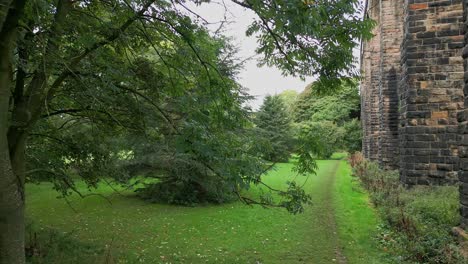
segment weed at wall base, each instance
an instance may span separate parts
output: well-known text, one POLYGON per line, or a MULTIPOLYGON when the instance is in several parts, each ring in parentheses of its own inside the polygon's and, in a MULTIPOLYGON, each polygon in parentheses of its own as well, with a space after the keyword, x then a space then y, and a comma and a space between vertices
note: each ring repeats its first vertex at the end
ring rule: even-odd
POLYGON ((389 171, 380 169, 376 163, 365 160, 360 153, 355 153, 348 158, 353 170, 353 175, 359 179, 363 187, 369 191, 371 200, 378 210, 385 224, 379 228, 379 238, 383 249, 391 254, 398 263, 451 263, 455 264, 467 263, 468 259, 463 257, 455 237, 451 235, 451 228, 457 225, 459 220, 458 207, 459 202, 457 186, 418 186, 406 190, 399 182, 399 175, 397 171, 389 171))

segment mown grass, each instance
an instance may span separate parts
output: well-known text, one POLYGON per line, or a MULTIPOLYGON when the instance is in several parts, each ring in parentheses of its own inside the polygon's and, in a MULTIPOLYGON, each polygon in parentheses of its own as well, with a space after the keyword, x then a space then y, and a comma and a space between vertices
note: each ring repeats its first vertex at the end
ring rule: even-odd
POLYGON ((373 208, 367 194, 356 179, 351 176, 351 168, 345 161, 341 161, 341 163, 337 173, 337 177, 335 187, 335 197, 334 201, 335 205, 336 215, 340 237, 344 251, 350 263, 364 263, 369 264, 376 263, 391 263, 390 260, 385 260, 385 255, 379 248, 378 241, 376 241, 377 227, 380 223, 380 219, 377 217, 377 213, 373 208))
MULTIPOLYGON (((53 228, 77 240, 102 248, 108 248, 114 261, 120 263, 289 263, 332 263, 335 256, 336 239, 342 245, 350 263, 363 263, 362 258, 371 261, 365 263, 381 263, 372 240, 376 219, 372 209, 367 206, 365 195, 353 189, 347 166, 344 161, 319 161, 318 174, 307 177, 297 176, 291 173, 292 164, 279 164, 276 170, 271 172, 265 177, 265 181, 276 188, 285 187, 285 181, 294 179, 304 185, 305 190, 312 195, 313 204, 306 207, 305 214, 291 215, 284 210, 245 206, 239 202, 215 206, 186 207, 147 203, 135 197, 132 192, 127 191, 120 195, 107 185, 101 185, 97 192, 109 197, 111 204, 100 196, 93 196, 83 199, 75 195, 68 198, 75 211, 62 199, 57 199, 49 184, 27 185, 27 216, 34 221, 36 226, 44 229, 53 228), (334 170, 337 162, 341 163, 338 180, 334 190, 334 203, 339 234, 333 234, 323 214, 326 190, 321 187, 334 170)), ((82 259, 77 262, 62 262, 65 263, 91 263, 82 259)), ((255 193, 260 190, 254 187, 250 192, 255 193)))

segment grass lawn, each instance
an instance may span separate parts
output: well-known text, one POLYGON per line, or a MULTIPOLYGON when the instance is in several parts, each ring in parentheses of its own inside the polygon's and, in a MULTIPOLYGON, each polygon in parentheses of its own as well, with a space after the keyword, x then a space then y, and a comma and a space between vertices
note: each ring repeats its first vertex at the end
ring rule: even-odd
MULTIPOLYGON (((349 263, 382 263, 373 240, 377 220, 373 210, 369 207, 366 195, 354 186, 351 180, 349 168, 344 160, 319 161, 319 174, 306 177, 295 176, 291 171, 292 164, 281 164, 265 177, 265 181, 275 187, 285 187, 284 181, 294 179, 303 184, 306 191, 312 195, 313 204, 307 207, 305 213, 298 215, 288 214, 285 210, 246 206, 238 202, 217 206, 187 207, 152 204, 139 200, 130 191, 119 196, 110 187, 103 185, 98 189, 99 193, 110 197, 111 204, 101 197, 93 196, 83 199, 73 195, 69 200, 77 212, 73 211, 63 199, 56 199, 57 194, 52 190, 49 184, 27 185, 27 215, 39 227, 56 229, 62 232, 71 233, 72 237, 99 247, 109 246, 119 263, 274 263, 339 263, 337 251, 341 252, 349 263)), ((82 259, 79 263, 89 263, 82 259)))
POLYGON ((334 201, 335 215, 338 226, 338 231, 340 235, 341 244, 343 248, 344 252, 348 259, 349 263, 364 263, 369 264, 376 263, 391 263, 390 260, 385 260, 383 254, 376 244, 378 242, 373 239, 377 233, 377 227, 379 220, 377 216, 377 212, 373 210, 368 197, 365 191, 351 175, 351 168, 345 161, 341 161, 336 177, 334 189, 334 201))

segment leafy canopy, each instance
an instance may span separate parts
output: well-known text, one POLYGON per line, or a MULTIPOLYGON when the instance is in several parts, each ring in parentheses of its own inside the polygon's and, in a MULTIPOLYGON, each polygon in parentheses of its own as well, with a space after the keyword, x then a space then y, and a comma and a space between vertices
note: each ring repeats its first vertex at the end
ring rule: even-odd
POLYGON ((315 153, 318 157, 325 158, 329 158, 335 151, 346 150, 352 152, 357 151, 361 149, 361 129, 359 120, 360 108, 360 98, 356 81, 343 80, 339 87, 328 89, 334 91, 331 93, 324 93, 317 89, 316 83, 311 84, 299 95, 293 112, 295 121, 298 125, 299 135, 298 134, 299 141, 316 140, 317 147, 315 153))
MULTIPOLYGON (((13 1, 1 15, 1 42, 6 43, 1 62, 8 70, 2 73, 2 92, 9 99, 0 101, 2 109, 9 109, 0 119, 0 126, 6 129, 6 145, 12 161, 9 165, 18 180, 17 188, 22 193, 24 178, 53 180, 65 196, 71 190, 76 191, 71 174, 80 176, 92 187, 105 175, 112 175, 119 179, 131 178, 130 171, 120 169, 150 156, 154 171, 160 171, 159 164, 180 168, 180 173, 165 169, 164 175, 177 175, 177 179, 187 171, 229 183, 230 189, 240 197, 239 187, 244 190, 251 183, 259 184, 266 164, 260 159, 256 145, 256 134, 252 132, 247 109, 243 107, 248 97, 236 81, 236 75, 240 69, 234 48, 226 38, 209 33, 198 19, 193 19, 193 12, 188 12, 183 2, 137 0, 133 1, 13 1)), ((317 86, 342 76, 354 76, 352 49, 357 46, 356 39, 369 37, 372 22, 358 18, 360 7, 357 0, 317 1, 310 3, 297 0, 291 1, 236 1, 232 1, 256 13, 255 21, 246 32, 257 38, 259 44, 257 52, 263 56, 260 64, 275 65, 286 74, 302 76, 318 75, 317 86)), ((192 1, 200 5, 210 4, 210 1, 192 1)), ((302 168, 312 168, 310 160, 302 168)), ((298 189, 292 183, 289 188, 298 189)))
MULTIPOLYGON (((176 179, 176 186, 187 184, 200 187, 200 191, 228 188, 243 202, 285 207, 293 213, 301 212, 303 203, 310 199, 298 185, 289 182, 285 191, 269 189, 280 194, 283 200, 273 203, 269 199, 253 200, 241 194, 251 184, 262 184, 260 173, 269 168, 258 154, 256 134, 252 132, 247 109, 242 106, 247 98, 236 80, 239 61, 230 42, 219 35, 209 33, 197 15, 187 7, 186 2, 165 0, 99 1, 46 0, 20 1, 6 0, 0 6, 0 147, 0 166, 5 173, 0 176, 0 206, 3 212, 0 216, 0 230, 11 229, 0 243, 0 252, 5 252, 8 263, 24 263, 24 230, 23 226, 24 184, 26 180, 51 180, 64 196, 73 191, 79 193, 73 180, 79 176, 91 187, 111 176, 123 182, 132 177, 131 168, 150 164, 151 175, 176 179), (217 184, 199 185, 212 180, 217 184)), ((284 74, 302 76, 317 75, 319 87, 336 81, 338 77, 355 75, 352 53, 358 39, 370 37, 371 22, 359 19, 359 0, 319 0, 308 3, 298 0, 232 0, 237 4, 253 11, 257 17, 246 33, 258 39, 258 52, 262 57, 261 64, 278 66, 284 74)), ((305 174, 314 170, 309 148, 303 147, 300 152, 298 171, 305 174)), ((209 1, 189 1, 201 5, 214 4, 209 1)))
POLYGON ((363 8, 359 0, 318 0, 314 1, 294 0, 270 0, 266 1, 254 0, 234 0, 232 1, 255 12, 258 17, 247 30, 247 34, 257 36, 259 45, 256 51, 264 56, 260 64, 278 67, 285 74, 302 77, 311 76, 318 76, 316 85, 320 89, 326 89, 335 86, 340 83, 340 78, 344 77, 357 76, 358 72, 353 64, 354 60, 352 53, 353 48, 357 47, 357 40, 371 37, 370 30, 373 26, 372 22, 368 20, 362 21, 360 14, 363 8))

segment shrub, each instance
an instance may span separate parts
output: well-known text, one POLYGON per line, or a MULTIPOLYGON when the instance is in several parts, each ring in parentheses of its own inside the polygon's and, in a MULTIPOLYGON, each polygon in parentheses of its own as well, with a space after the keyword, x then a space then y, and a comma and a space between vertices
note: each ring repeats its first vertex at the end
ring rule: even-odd
POLYGON ((138 195, 143 199, 151 202, 172 204, 188 206, 193 206, 197 204, 210 203, 220 204, 222 203, 231 201, 235 198, 233 192, 228 187, 228 185, 218 181, 212 181, 206 180, 202 185, 196 181, 175 179, 173 180, 148 184, 146 184, 144 188, 137 189, 138 195))
POLYGON ((345 122, 342 126, 345 132, 343 136, 343 145, 344 149, 351 153, 361 150, 362 146, 362 129, 360 121, 356 118, 354 118, 349 121, 345 122))
POLYGON ((227 167, 230 171, 219 168, 212 158, 208 164, 208 158, 198 156, 192 153, 186 154, 175 154, 167 158, 156 155, 147 155, 142 163, 129 163, 131 165, 124 167, 133 175, 145 178, 143 186, 135 190, 139 197, 150 202, 171 204, 189 206, 193 206, 197 204, 210 203, 218 204, 231 201, 234 196, 233 187, 236 184, 220 178, 215 172, 225 172, 225 175, 232 175, 236 172, 235 169, 243 170, 253 163, 251 160, 246 161, 244 166, 238 165, 245 160, 236 160, 239 164, 233 164, 235 159, 230 159, 224 162, 223 158, 227 158, 226 156, 221 158, 224 163, 219 163, 227 167), (228 164, 225 162, 233 162, 228 164))
POLYGON ((458 207, 458 191, 456 186, 418 186, 408 189, 403 187, 399 182, 399 174, 395 171, 388 171, 380 169, 376 163, 365 160, 359 152, 349 156, 349 162, 353 169, 353 175, 359 178, 360 182, 369 192, 371 200, 377 208, 385 224, 381 228, 381 237, 382 246, 398 259, 399 264, 403 261, 421 263, 467 263, 467 259, 464 259, 455 237, 451 235, 451 228, 457 225, 459 220, 458 207))

